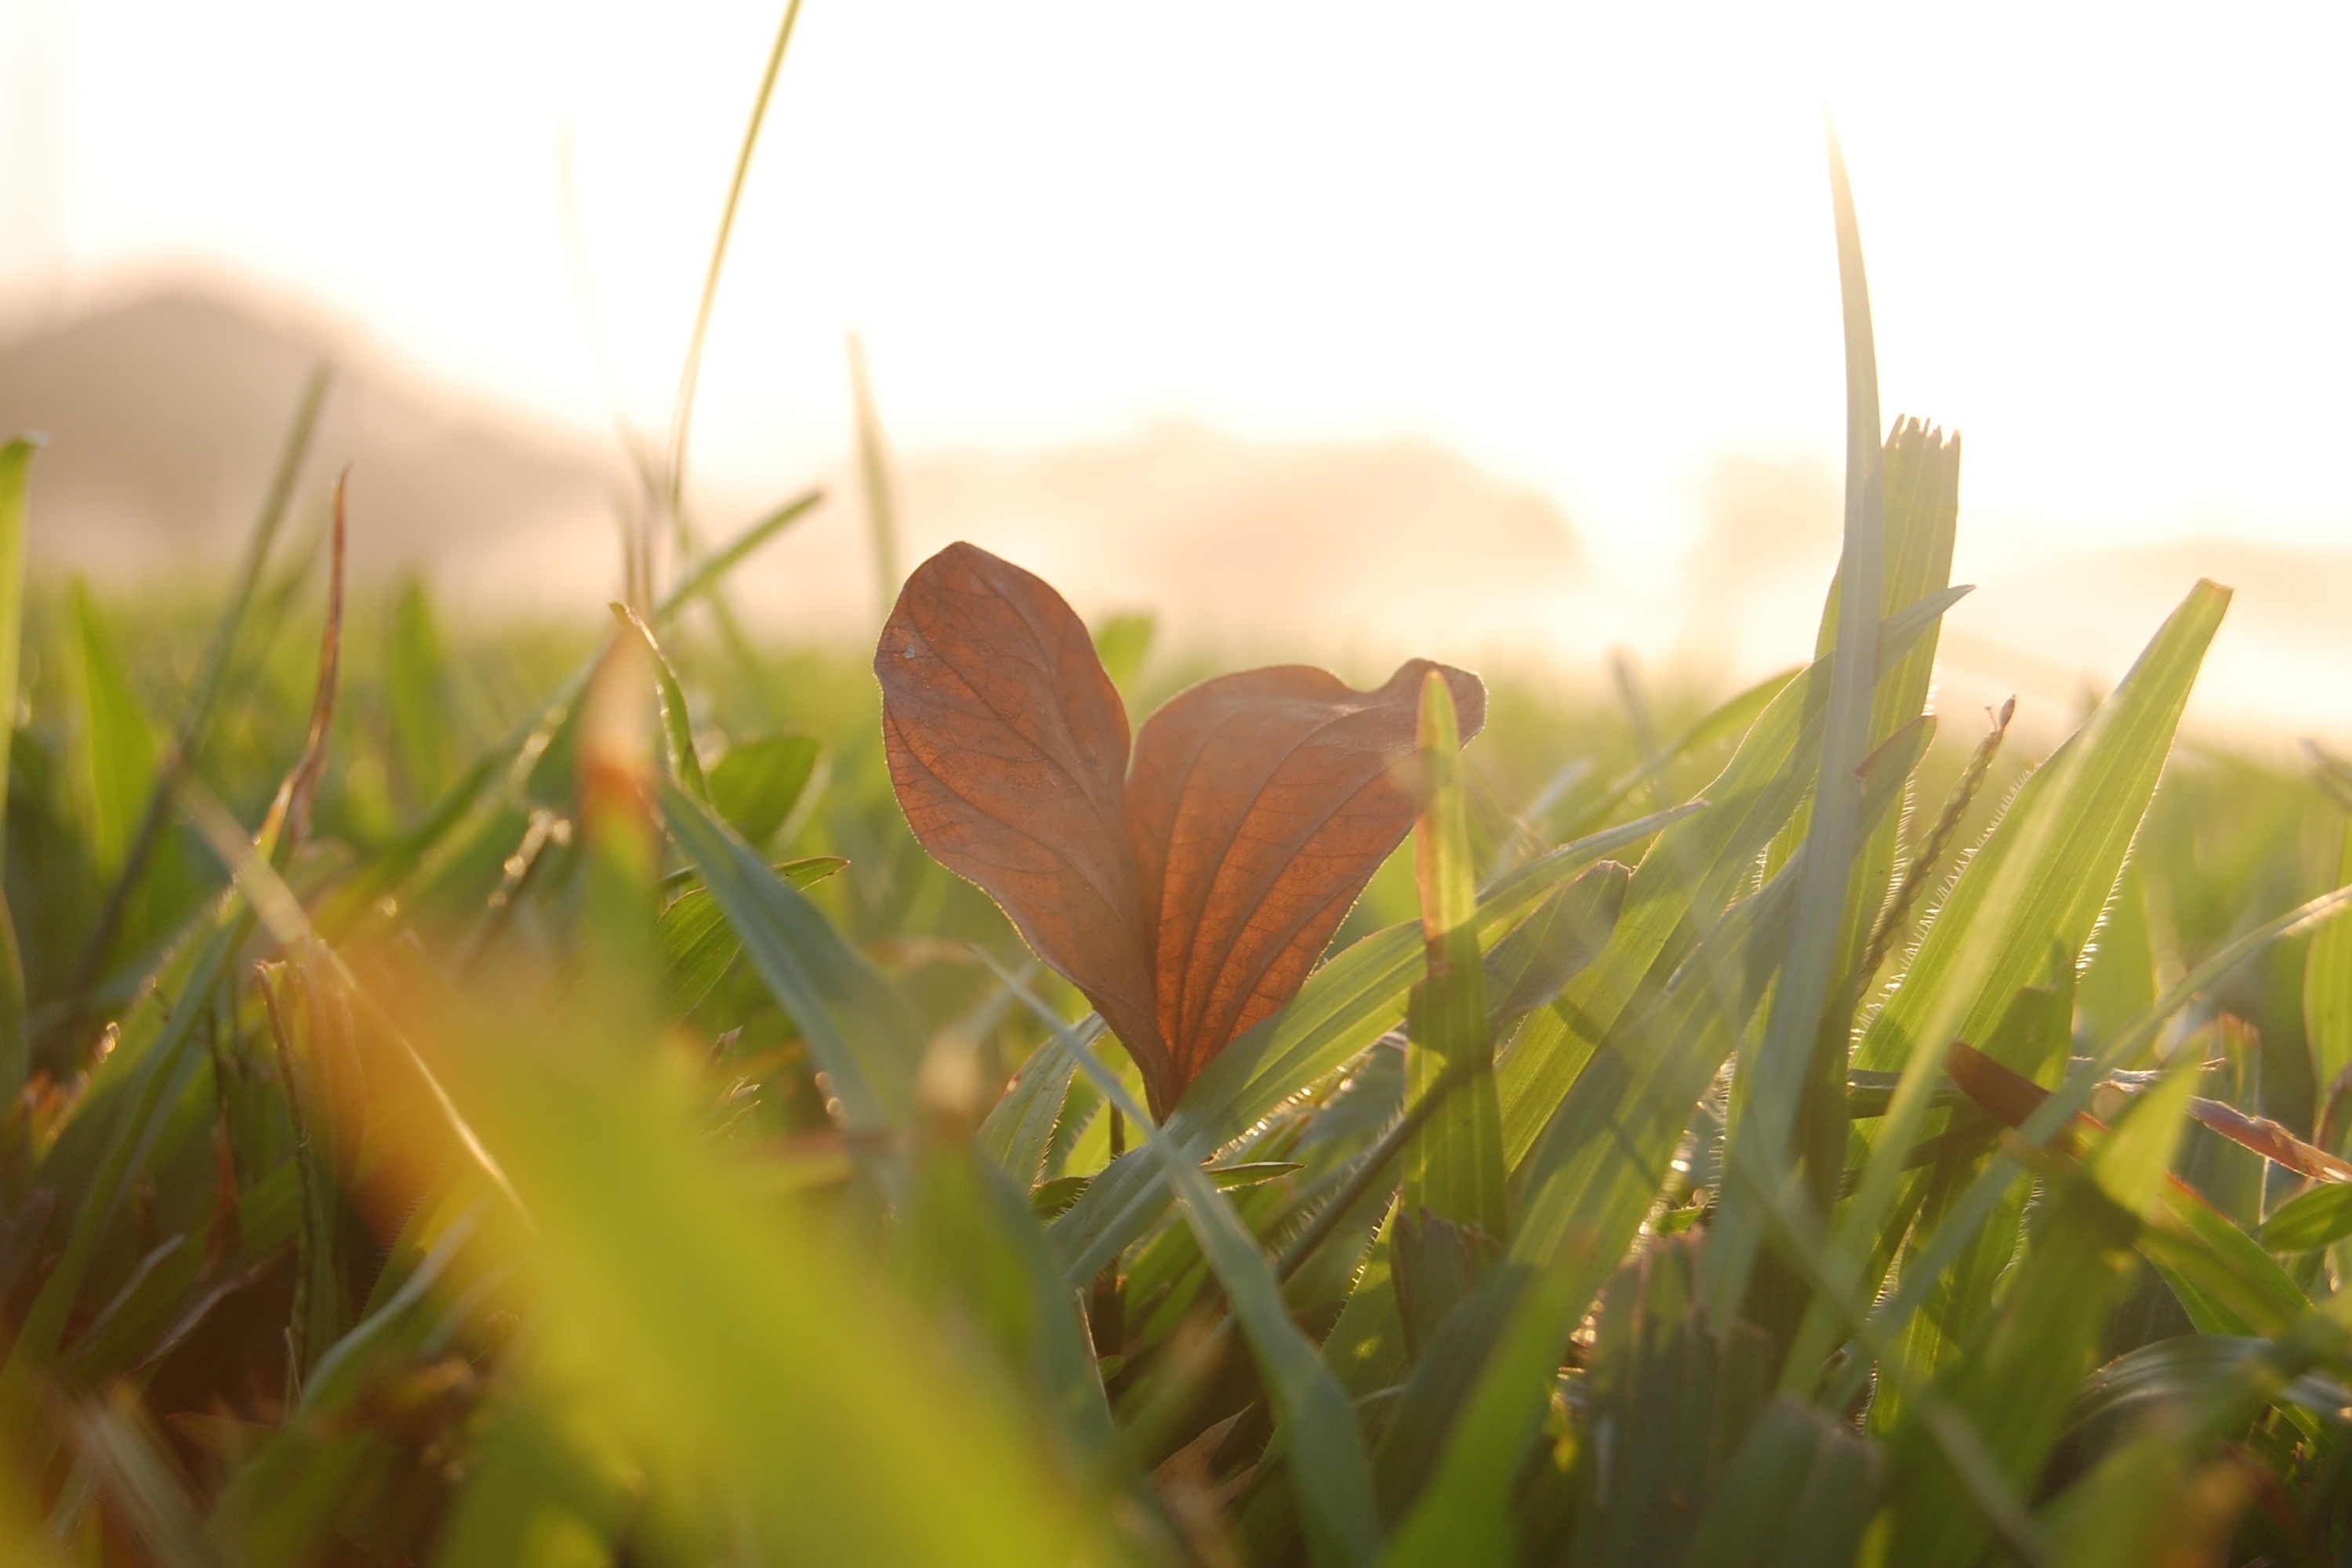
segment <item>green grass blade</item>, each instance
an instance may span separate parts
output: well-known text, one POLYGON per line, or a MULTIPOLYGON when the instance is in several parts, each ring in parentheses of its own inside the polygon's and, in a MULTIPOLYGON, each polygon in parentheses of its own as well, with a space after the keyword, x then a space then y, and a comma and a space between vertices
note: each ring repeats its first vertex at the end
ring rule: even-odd
POLYGON ((849 1128, 877 1131, 903 1125, 913 1108, 913 1070, 928 1035, 919 1014, 901 990, 845 941, 818 908, 772 872, 762 858, 675 781, 662 781, 660 807, 672 837, 696 866, 769 989, 800 1026, 849 1128))
POLYGON ((652 628, 628 606, 615 602, 610 607, 617 622, 640 637, 653 664, 668 763, 673 775, 706 806, 711 803, 711 789, 700 764, 683 689, 652 628))
POLYGON ((10 721, 0 735, 0 808, 5 805, 10 751, 15 728, 14 712, 22 665, 25 561, 27 523, 26 486, 32 459, 40 444, 37 439, 19 437, 0 447, 0 692, 11 705, 10 721))
POLYGON ((1383 1568, 1448 1568, 1452 1565, 1512 1562, 1514 1480, 1549 1406, 1567 1339, 1573 1327, 1572 1284, 1555 1270, 1537 1274, 1521 1294, 1448 1431, 1434 1473, 1400 1525, 1382 1561, 1383 1568))
POLYGON ((723 206, 680 375, 668 442, 666 501, 673 518, 679 512, 702 357, 733 227, 763 124, 800 12, 800 0, 788 0, 754 99, 723 206))
MULTIPOLYGON (((2303 1005, 2305 1034, 2316 1093, 2314 1123, 2321 1141, 2337 1153, 2352 1144, 2352 1116, 2346 1113, 2352 1105, 2352 925, 2338 921, 2315 935, 2305 961, 2303 1005)), ((2352 883, 2352 826, 2343 828, 2336 883, 2352 883)))
POLYGON ((871 385, 862 340, 854 332, 847 338, 847 352, 870 547, 875 568, 877 600, 877 621, 887 620, 902 582, 895 500, 882 426, 871 385))
POLYGON ((748 842, 759 847, 774 838, 788 821, 805 817, 803 804, 815 780, 823 752, 815 738, 802 734, 782 734, 759 738, 733 745, 709 774, 710 803, 719 815, 748 842))
POLYGON ((137 690, 115 637, 83 580, 76 578, 68 593, 74 632, 71 679, 80 720, 78 747, 89 815, 89 841, 97 872, 105 877, 119 876, 158 775, 163 745, 137 690))
POLYGON ((1769 1405, 1733 1459, 1693 1535, 1687 1562, 1714 1568, 1852 1568, 1885 1489, 1885 1464, 1878 1449, 1822 1412, 1783 1395, 1769 1405))
POLYGON ((700 559, 685 578, 658 601, 650 620, 661 628, 696 599, 716 588, 734 567, 787 528, 803 518, 825 499, 822 489, 813 489, 787 500, 720 549, 700 559))
POLYGON ((1420 1211, 1500 1243, 1507 1230, 1499 1113, 1494 1087, 1493 1049, 1475 924, 1476 902, 1453 703, 1443 677, 1433 670, 1422 690, 1417 757, 1428 795, 1414 835, 1427 977, 1414 990, 1407 1016, 1407 1103, 1441 1094, 1445 1097, 1402 1152, 1403 1201, 1410 1215, 1420 1211))
MULTIPOLYGON (((2132 1023, 2094 1053, 2088 1070, 2074 1076, 2041 1103, 2016 1133, 2022 1143, 2041 1148, 2086 1106, 2093 1089, 2105 1074, 2128 1065, 2156 1039, 2167 1021, 2243 963, 2278 939, 2305 931, 2352 910, 2352 885, 2303 903, 2229 944, 2177 984, 2132 1023)), ((1998 1152, 1952 1205, 1916 1259, 1907 1263, 1900 1285, 1870 1314, 1873 1336, 1898 1333, 1948 1268, 1969 1247, 2024 1167, 2015 1154, 1998 1152)), ((2276 1270, 2276 1264, 2254 1248, 2261 1264, 2241 1254, 2241 1269, 2264 1297, 2278 1296, 2277 1287, 2260 1283, 2265 1270, 2276 1270)), ((1832 1385, 1828 1403, 1837 1405, 1856 1395, 1868 1368, 1855 1363, 1832 1385)), ((2192 1230, 2203 1223, 2193 1211, 2183 1218, 2192 1230)), ((2223 1248, 2231 1245, 2217 1234, 2207 1238, 2223 1248)), ((1821 1326, 1808 1322, 1809 1334, 1821 1326)))
MULTIPOLYGON (((1743 1054, 1744 1108, 1735 1119, 1727 1157, 1793 1165, 1800 1153, 1792 1142, 1812 1063, 1841 956, 1841 940, 1855 923, 1848 915, 1863 785, 1859 770, 1870 745, 1879 660, 1877 644, 1885 542, 1885 465, 1880 428, 1873 329, 1857 219, 1841 151, 1832 133, 1829 149, 1844 328, 1847 417, 1843 552, 1841 558, 1836 641, 1829 656, 1828 699, 1809 827, 1804 879, 1797 890, 1790 949, 1762 1040, 1752 1057, 1743 1054)), ((1836 1074, 1842 1105, 1843 1063, 1836 1074)))
MULTIPOLYGON (((1036 1182, 1077 1067, 1071 1051, 1034 1051, 1012 1087, 987 1115, 977 1134, 982 1146, 1024 1192, 1036 1182)), ((1105 1028, 1098 1016, 1091 1015, 1069 1029, 1077 1048, 1088 1049, 1105 1028)))
POLYGON ((209 739, 268 558, 291 505, 332 380, 331 369, 323 363, 311 373, 298 405, 273 477, 249 535, 234 579, 231 596, 209 644, 201 670, 120 872, 112 879, 95 926, 84 948, 70 991, 77 996, 86 993, 101 978, 121 924, 149 858, 160 846, 178 774, 197 761, 209 739))
POLYGON ((1006 980, 1034 1013, 1055 1030, 1053 1039, 1143 1140, 1138 1152, 1153 1161, 1174 1193, 1205 1258, 1222 1282, 1288 1438, 1288 1463, 1302 1510, 1322 1544, 1349 1563, 1369 1563, 1380 1546, 1369 1471, 1350 1402, 1311 1343, 1291 1320, 1274 1268, 1255 1240, 1188 1152, 1153 1126, 1114 1072, 1077 1044, 1056 1016, 1009 975, 1006 980))
MULTIPOLYGON (((655 923, 654 942, 661 975, 661 1008, 666 1016, 679 1016, 692 1009, 725 974, 741 950, 741 942, 707 887, 694 887, 679 894, 662 911, 655 923)), ((815 857, 780 864, 772 869, 797 888, 808 887, 840 869, 846 862, 835 857, 815 857)))
MULTIPOLYGON (((2230 591, 2201 582, 2176 610, 2111 697, 2026 783, 1944 900, 1898 988, 1873 1020, 1854 1059, 1864 1069, 1901 1068, 1905 1075, 1885 1116, 1871 1130, 1872 1150, 1859 1190, 1840 1221, 1839 1253, 1853 1267, 1863 1268, 1894 1205, 1906 1152, 1919 1138, 1947 1041, 1985 1038, 2016 992, 2047 979, 2054 952, 2072 961, 2091 937, 2154 791, 2203 655, 2229 604, 2230 591)), ((1816 1312, 1792 1356, 1811 1362, 1831 1349, 1826 1317, 1816 1312)), ((1790 1376, 1806 1376, 1793 1358, 1790 1376)))
POLYGON ((2352 1236, 2352 1184, 2329 1183, 2317 1185, 2282 1205, 2263 1223, 2258 1238, 2263 1247, 2276 1254, 2315 1251, 2352 1236))
MULTIPOLYGON (((761 1198, 739 1163, 698 1139, 697 1111, 674 1072, 598 1012, 558 1020, 523 1008, 448 1049, 446 1071, 530 1204, 534 1229, 510 1240, 539 1279, 530 1360, 551 1389, 577 1391, 592 1402, 593 1428, 623 1435, 653 1484, 675 1500, 700 1497, 741 1520, 724 1538, 769 1560, 825 1563, 1024 1564, 1093 1560, 1101 1554, 1003 1385, 944 1337, 904 1292, 893 1290, 815 1215, 761 1198)), ((663 791, 675 817, 700 809, 672 784, 663 791)))
MULTIPOLYGON (((19 437, 0 448, 0 698, 10 705, 7 721, 0 727, 0 817, 5 817, 23 641, 24 562, 26 528, 26 483, 37 442, 19 437)), ((13 911, 0 897, 0 1101, 12 1103, 25 1082, 28 1068, 26 1036, 26 985, 13 911)))
POLYGON ((391 753, 411 799, 421 803, 437 799, 447 787, 454 766, 456 734, 451 712, 447 658, 425 584, 420 577, 411 576, 401 585, 392 606, 384 680, 392 732, 391 753))

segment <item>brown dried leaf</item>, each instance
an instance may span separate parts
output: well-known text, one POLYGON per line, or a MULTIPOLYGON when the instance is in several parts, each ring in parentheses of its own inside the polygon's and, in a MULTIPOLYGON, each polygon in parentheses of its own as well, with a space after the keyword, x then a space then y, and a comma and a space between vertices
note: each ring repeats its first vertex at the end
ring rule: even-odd
POLYGON ((911 828, 934 857, 993 896, 1036 952, 1087 994, 1141 1068, 1153 1114, 1164 1117, 1199 1070, 1235 1036, 1286 1005, 1372 874, 1411 828, 1419 803, 1401 768, 1413 754, 1420 686, 1426 672, 1441 668, 1454 693, 1465 740, 1483 723, 1485 690, 1475 676, 1415 659, 1374 692, 1358 692, 1320 669, 1281 666, 1213 679, 1176 698, 1142 728, 1130 770, 1126 712, 1077 616, 1040 578, 961 542, 931 558, 909 578, 876 652, 890 773, 911 828))
POLYGON ((1157 1030, 1150 963, 1150 933, 1129 841, 1125 784, 1129 733, 1124 708, 1076 614, 1041 578, 961 542, 932 556, 909 577, 878 643, 874 667, 884 693, 883 730, 891 777, 911 828, 933 857, 992 894, 1039 956, 1081 988, 1128 1047, 1155 1091, 1169 1079, 1169 1057, 1157 1030))
POLYGON ((1155 983, 1159 1028, 1175 1067, 1178 1093, 1232 1038, 1286 1004, 1373 873, 1410 830, 1420 803, 1398 767, 1414 752, 1420 688, 1428 671, 1441 668, 1453 692, 1465 740, 1483 724, 1485 690, 1475 676, 1414 659, 1373 692, 1358 692, 1322 670, 1295 666, 1253 670, 1209 681, 1177 697, 1147 721, 1138 740, 1128 787, 1129 826, 1147 908, 1157 910, 1155 983))

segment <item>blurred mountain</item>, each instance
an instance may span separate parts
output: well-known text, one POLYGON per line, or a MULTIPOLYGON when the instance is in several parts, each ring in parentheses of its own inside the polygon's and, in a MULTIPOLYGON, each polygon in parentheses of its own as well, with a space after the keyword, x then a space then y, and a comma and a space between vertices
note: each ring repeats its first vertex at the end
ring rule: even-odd
MULTIPOLYGON (((304 483, 303 521, 317 521, 333 473, 352 466, 353 571, 363 577, 414 563, 474 610, 596 612, 616 580, 615 501, 630 486, 613 442, 455 392, 349 324, 300 303, 194 282, 113 302, 0 342, 0 429, 41 429, 51 437, 33 473, 35 563, 128 583, 164 581, 227 558, 249 524, 310 366, 331 358, 338 373, 304 483)), ((1022 452, 914 451, 896 465, 906 563, 966 537, 1047 575, 1084 609, 1132 605, 1158 609, 1173 635, 1308 654, 1338 645, 1377 658, 1437 638, 1460 655, 1496 641, 1526 642, 1584 585, 1583 552, 1554 501, 1427 440, 1260 444, 1188 424, 1165 424, 1125 438, 1022 452)), ((740 573, 740 596, 790 635, 866 636, 878 614, 858 484, 847 464, 824 480, 835 500, 740 573)), ((707 532, 723 535, 780 497, 719 478, 697 489, 707 532)))
MULTIPOLYGON (((1087 616, 1132 606, 1158 612, 1171 643, 1210 645, 1230 657, 1319 658, 1371 676, 1409 652, 1484 664, 1520 657, 1591 671, 1611 645, 1715 684, 1749 678, 1806 656, 1838 543, 1837 476, 1819 458, 1723 457, 1696 487, 1702 537, 1656 585, 1636 593, 1602 576, 1554 499, 1426 438, 1258 442, 1191 423, 1167 422, 1117 437, 1023 450, 915 449, 894 464, 904 563, 967 538, 1047 576, 1087 616)), ((37 569, 73 569, 127 584, 177 581, 226 561, 250 521, 308 369, 324 356, 339 366, 294 529, 317 525, 331 475, 352 465, 356 573, 421 566, 450 599, 476 615, 596 614, 617 583, 615 507, 631 485, 611 439, 457 391, 331 313, 259 293, 191 283, 112 301, 0 342, 0 430, 43 429, 51 442, 34 467, 32 549, 37 569)), ((2054 734, 2090 695, 2109 689, 2199 575, 2238 590, 2192 709, 2200 728, 2275 749, 2308 732, 2352 746, 2352 550, 2219 535, 2000 560, 1949 619, 1938 699, 1955 716, 2015 690, 2032 721, 2054 734)), ((837 471, 750 485, 719 477, 698 490, 707 534, 723 535, 812 479, 828 485, 834 500, 739 572, 734 595, 755 630, 778 637, 869 637, 880 614, 858 479, 845 458, 837 471)))
POLYGON ((297 525, 318 517, 333 474, 352 466, 354 570, 366 574, 404 562, 428 562, 521 526, 542 535, 552 526, 596 554, 608 577, 614 553, 611 496, 625 479, 607 444, 452 394, 344 323, 298 304, 190 286, 122 300, 26 333, 0 347, 0 430, 43 430, 50 438, 33 471, 31 548, 36 563, 136 581, 162 578, 233 552, 257 510, 307 374, 323 358, 338 368, 305 478, 297 525))
POLYGON ((1508 482, 1434 441, 1407 438, 1325 443, 1252 442, 1189 423, 1169 423, 1113 441, 1013 455, 940 453, 917 455, 901 466, 909 549, 918 555, 967 537, 1042 573, 1080 601, 1158 607, 1176 637, 1270 654, 1355 650, 1374 658, 1424 646, 1465 656, 1496 643, 1527 643, 1593 586, 1584 551, 1556 502, 1532 487, 1508 482))

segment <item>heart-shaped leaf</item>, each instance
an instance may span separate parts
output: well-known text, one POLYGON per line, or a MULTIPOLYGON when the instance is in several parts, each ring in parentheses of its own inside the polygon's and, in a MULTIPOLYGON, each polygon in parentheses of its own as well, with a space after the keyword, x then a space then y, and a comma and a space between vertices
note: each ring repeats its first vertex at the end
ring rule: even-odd
POLYGON ((1485 689, 1471 674, 1414 659, 1370 693, 1307 666, 1274 667, 1213 679, 1173 699, 1142 728, 1130 769, 1126 711, 1078 617, 1040 578, 961 542, 928 561, 909 577, 876 653, 890 771, 910 826, 933 856, 992 895, 1035 951, 1087 994, 1141 1068, 1153 1114, 1165 1117, 1192 1079, 1234 1037, 1286 1004, 1373 872, 1409 830, 1419 805, 1409 772, 1422 681, 1436 668, 1453 691, 1465 740, 1483 722, 1485 689))
POLYGON ((1169 1079, 1169 1059, 1157 1030, 1150 963, 1150 933, 1129 841, 1125 784, 1129 732, 1123 704, 1097 658, 1085 625, 1041 578, 961 542, 932 556, 909 577, 879 639, 874 666, 884 694, 883 726, 889 773, 910 827, 935 858, 991 893, 1040 958, 1076 984, 1120 1037, 1151 1085, 1169 1079))

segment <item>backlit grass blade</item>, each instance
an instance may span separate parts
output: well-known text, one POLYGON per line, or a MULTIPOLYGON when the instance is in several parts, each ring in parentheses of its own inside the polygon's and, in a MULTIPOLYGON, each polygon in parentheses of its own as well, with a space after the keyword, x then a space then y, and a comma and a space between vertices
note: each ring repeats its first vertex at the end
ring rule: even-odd
MULTIPOLYGON (((1855 1067, 1905 1073, 1886 1115, 1871 1131, 1872 1151, 1859 1190, 1840 1218, 1839 1254, 1860 1268, 1895 1199, 1904 1157, 1920 1135, 1947 1041, 1985 1037, 2016 992, 2046 978, 2053 952, 2077 955, 2092 934, 2158 782, 2201 659, 2229 603, 2229 590, 2200 582, 2173 614, 2111 697, 2027 782, 1942 902, 1898 988, 1874 1018, 1854 1058, 1855 1067)), ((1794 1353, 1801 1360, 1824 1356, 1831 1347, 1826 1321, 1817 1313, 1794 1353)), ((1787 1375, 1804 1377, 1793 1360, 1787 1375)))
POLYGON ((667 756, 672 774, 706 806, 711 803, 710 788, 700 763, 683 689, 652 628, 627 605, 615 602, 610 607, 617 622, 640 637, 651 659, 656 685, 667 756))
MULTIPOLYGON (((2029 1489, 2061 1430, 2076 1381, 2092 1367, 2109 1302, 2122 1281, 2137 1215, 2162 1184, 2183 1131, 2189 1077, 2177 1072, 2162 1088, 2142 1098, 2084 1173, 2060 1179, 2046 1195, 2044 1223, 2013 1277, 1997 1311, 1970 1338, 1969 1355, 1937 1380, 1955 1409, 1973 1424, 2014 1488, 2029 1489)), ((1912 1421, 1900 1424, 1894 1436, 1898 1468, 1908 1482, 1895 1505, 1892 1559, 1932 1568, 1966 1568, 1990 1542, 1958 1476, 1936 1462, 1933 1436, 1912 1421)))
POLYGON ((875 568, 877 601, 877 620, 887 620, 902 584, 895 500, 879 414, 875 401, 861 339, 853 331, 846 342, 870 549, 875 568))
POLYGON ((1422 692, 1418 759, 1428 795, 1414 835, 1427 977, 1415 988, 1407 1016, 1407 1103, 1437 1094, 1445 1097, 1403 1152, 1403 1199, 1409 1215, 1422 1211, 1500 1243, 1507 1229, 1499 1114, 1495 1096, 1493 1054, 1475 925, 1476 906, 1453 702, 1443 677, 1432 671, 1422 692))
POLYGON ((1053 1039, 1136 1131, 1142 1142, 1138 1152, 1152 1160, 1173 1192, 1206 1259, 1222 1282, 1288 1438, 1288 1463, 1302 1510, 1319 1543, 1347 1563, 1370 1563, 1380 1547, 1371 1486, 1361 1441, 1348 1397, 1309 1342, 1292 1321, 1270 1261, 1187 1151, 1156 1129, 1111 1069, 1066 1039, 1057 1018, 1018 983, 1008 979, 1024 1001, 1056 1031, 1053 1039))
MULTIPOLYGON (((1609 943, 1550 1007, 1531 1013, 1498 1058, 1497 1078, 1507 1157, 1516 1172, 1595 1049, 1643 998, 1654 995, 1687 949, 1678 944, 1705 931, 1804 795, 1809 748, 1816 744, 1828 692, 1828 662, 1820 659, 1777 690, 1704 795, 1710 807, 1703 816, 1663 832, 1638 866, 1609 943)), ((1935 615, 1906 613, 1881 625, 1877 640, 1884 658, 1894 658, 1936 624, 1935 615)), ((1947 605, 1955 597, 1947 594, 1932 603, 1947 605)))
MULTIPOLYGON (((1809 826, 1804 876, 1796 894, 1788 956, 1759 1047, 1741 1060, 1745 1106, 1735 1121, 1728 1157, 1794 1165, 1797 1123, 1822 1027, 1848 921, 1850 871, 1860 837, 1861 763, 1869 750, 1879 661, 1876 646, 1885 541, 1885 468, 1880 431, 1874 346, 1859 230, 1842 153, 1832 132, 1829 151, 1843 317, 1847 417, 1843 550, 1841 557, 1836 643, 1829 654, 1828 697, 1809 826)), ((1835 1075, 1842 1104, 1843 1067, 1835 1075)))
MULTIPOLYGON (((1695 1105, 1736 1044, 1782 961, 1790 934, 1789 916, 1809 846, 1762 890, 1733 907, 1658 1001, 1611 1035, 1586 1067, 1522 1169, 1510 1253, 1514 1260, 1567 1270, 1581 1303, 1590 1301, 1636 1235, 1664 1181, 1695 1105)), ((1858 826, 1865 831, 1892 808, 1915 757, 1897 752, 1865 778, 1858 826)))
MULTIPOLYGON (((1039 1050, 1024 1066, 1016 1081, 992 1110, 978 1131, 979 1143, 1024 1191, 1036 1182, 1077 1065, 1071 1051, 1039 1050)), ((1092 1014, 1069 1029, 1077 1048, 1087 1049, 1102 1034, 1104 1026, 1098 1016, 1092 1014)))
POLYGON ((795 26, 801 0, 787 0, 752 105, 727 193, 682 366, 670 428, 665 475, 667 508, 674 519, 679 512, 702 358, 734 224, 767 112, 795 26))
POLYGON ((719 585, 731 570, 775 536, 803 518, 824 500, 824 490, 815 488, 791 499, 751 525, 723 547, 699 559, 685 577, 657 602, 650 620, 659 629, 696 599, 719 585))
MULTIPOLYGON (((2092 1090, 2106 1073, 2128 1065, 2152 1044, 2168 1020, 2238 966, 2278 939, 2336 920, 2352 909, 2352 885, 2306 901, 2231 942, 2176 984, 2134 1021, 2093 1054, 2088 1070, 2071 1076, 2062 1087, 2048 1095, 2018 1130, 2018 1138, 2032 1148, 2043 1146, 2087 1106, 2092 1090)), ((1874 1335, 1898 1332, 1942 1274, 1975 1239, 2010 1185, 2025 1169, 2015 1153, 1998 1152, 1946 1212, 1945 1218, 1906 1268, 1898 1287, 1871 1312, 1874 1335)), ((1831 1385, 1830 1403, 1853 1398, 1867 1373, 1867 1367, 1853 1363, 1831 1385)), ((2247 1278, 2259 1281, 2262 1272, 2257 1268, 2247 1278)), ((2277 1267, 2264 1256, 2263 1262, 2272 1270, 2277 1267)))
MULTIPOLYGON (((2310 1056, 2315 1090, 2314 1130, 2321 1144, 2340 1154, 2352 1142, 2352 925, 2337 921, 2315 935, 2305 960, 2303 1007, 2306 1045, 2310 1056)), ((2342 828, 2336 880, 2339 885, 2352 883, 2352 825, 2342 828)))
POLYGON ((903 1125, 913 1107, 913 1072, 927 1035, 920 1016, 900 989, 848 943, 817 907, 772 872, 762 858, 675 781, 664 780, 659 792, 663 818, 742 942, 746 955, 804 1036, 847 1125, 854 1131, 878 1131, 903 1125))
POLYGON ((456 728, 451 711, 447 657, 425 584, 417 576, 405 580, 394 600, 387 638, 385 694, 390 713, 394 756, 411 798, 421 803, 436 799, 446 787, 455 766, 456 728))

